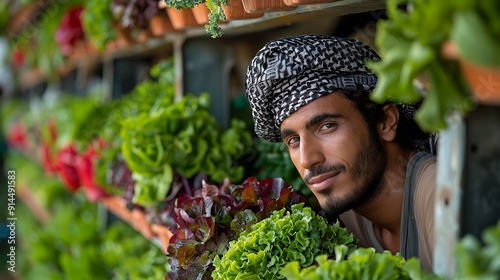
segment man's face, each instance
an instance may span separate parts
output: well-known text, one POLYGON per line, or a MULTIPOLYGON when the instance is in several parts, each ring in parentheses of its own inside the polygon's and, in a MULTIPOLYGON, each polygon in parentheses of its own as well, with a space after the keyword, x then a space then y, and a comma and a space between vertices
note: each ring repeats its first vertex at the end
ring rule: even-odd
POLYGON ((333 93, 317 99, 301 108, 283 121, 280 128, 282 140, 288 148, 291 159, 305 182, 317 198, 323 210, 329 215, 337 215, 356 207, 374 198, 379 193, 383 173, 386 165, 386 158, 381 141, 375 128, 369 129, 366 122, 361 114, 349 100, 340 95, 333 93))

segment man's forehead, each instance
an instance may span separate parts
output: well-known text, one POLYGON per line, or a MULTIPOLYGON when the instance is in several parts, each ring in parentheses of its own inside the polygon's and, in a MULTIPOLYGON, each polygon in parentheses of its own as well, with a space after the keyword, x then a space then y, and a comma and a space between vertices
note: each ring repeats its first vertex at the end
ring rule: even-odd
POLYGON ((293 123, 302 123, 303 125, 307 125, 312 122, 313 119, 319 116, 328 116, 331 118, 341 118, 350 114, 358 114, 358 111, 350 100, 341 94, 333 93, 318 98, 310 103, 303 106, 291 114, 283 120, 280 125, 280 129, 288 126, 293 123))

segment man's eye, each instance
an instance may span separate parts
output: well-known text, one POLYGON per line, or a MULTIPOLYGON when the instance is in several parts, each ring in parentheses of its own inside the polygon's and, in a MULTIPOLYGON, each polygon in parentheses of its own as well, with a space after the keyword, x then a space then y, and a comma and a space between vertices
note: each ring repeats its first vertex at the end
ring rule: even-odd
POLYGON ((298 145, 299 139, 299 137, 291 137, 286 140, 286 144, 289 148, 298 145))
POLYGON ((322 130, 326 130, 334 128, 337 125, 334 123, 324 123, 326 124, 322 124, 320 128, 322 130))

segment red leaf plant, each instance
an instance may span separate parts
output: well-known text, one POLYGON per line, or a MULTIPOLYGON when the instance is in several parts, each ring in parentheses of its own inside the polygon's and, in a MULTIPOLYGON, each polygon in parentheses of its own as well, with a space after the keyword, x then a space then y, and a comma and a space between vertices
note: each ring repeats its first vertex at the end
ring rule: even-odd
POLYGON ((96 168, 95 163, 101 156, 100 152, 105 145, 103 140, 98 139, 94 141, 88 146, 86 151, 82 154, 77 156, 76 159, 75 165, 81 184, 85 190, 87 197, 89 201, 94 202, 99 200, 109 195, 105 190, 105 188, 97 183, 96 176, 96 168))
POLYGON ((68 10, 62 19, 60 24, 56 31, 55 38, 56 42, 60 45, 62 53, 65 55, 69 55, 72 51, 77 41, 84 37, 84 33, 81 21, 81 14, 84 8, 80 6, 76 6, 68 10))
POLYGON ((225 252, 231 240, 235 240, 243 231, 255 223, 270 216, 272 212, 302 202, 306 202, 306 197, 292 189, 282 178, 271 178, 259 181, 254 177, 249 177, 240 185, 231 184, 227 179, 220 187, 208 184, 204 180, 201 187, 192 195, 184 195, 176 199, 174 209, 169 215, 173 215, 178 227, 171 229, 174 234, 168 247, 168 253, 170 268, 168 274, 168 279, 210 279, 211 273, 214 269, 212 262, 216 254, 221 255, 225 252))
POLYGON ((51 175, 58 171, 56 164, 54 160, 53 153, 52 151, 58 136, 57 130, 56 123, 54 119, 50 119, 47 123, 46 130, 42 130, 41 145, 41 159, 42 165, 47 175, 51 175))
POLYGON ((69 143, 57 152, 56 159, 55 163, 58 171, 59 176, 67 189, 71 192, 75 192, 80 186, 80 179, 76 167, 76 161, 78 157, 78 153, 76 148, 73 143, 69 143))
POLYGON ((17 149, 21 151, 26 151, 28 147, 28 142, 27 131, 22 121, 18 120, 12 124, 12 125, 9 130, 9 132, 6 139, 9 146, 13 148, 17 149))

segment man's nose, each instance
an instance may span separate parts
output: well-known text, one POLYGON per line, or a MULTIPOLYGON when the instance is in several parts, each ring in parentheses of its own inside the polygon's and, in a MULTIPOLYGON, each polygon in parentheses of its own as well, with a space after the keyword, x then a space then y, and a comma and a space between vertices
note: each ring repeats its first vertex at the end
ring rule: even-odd
POLYGON ((315 141, 313 137, 301 137, 300 144, 300 163, 303 169, 309 169, 316 164, 323 163, 325 159, 323 154, 321 145, 315 141))

